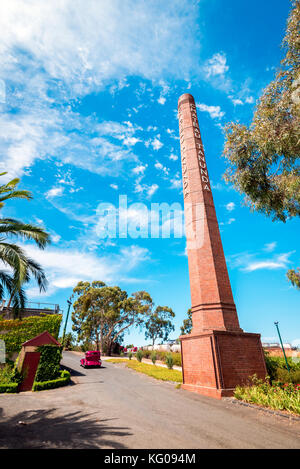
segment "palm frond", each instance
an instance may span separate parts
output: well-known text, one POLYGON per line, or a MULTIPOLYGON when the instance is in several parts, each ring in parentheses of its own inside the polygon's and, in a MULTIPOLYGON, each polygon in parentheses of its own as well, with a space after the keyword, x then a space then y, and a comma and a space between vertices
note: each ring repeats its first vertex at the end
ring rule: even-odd
POLYGON ((33 240, 37 244, 39 248, 44 249, 45 246, 50 243, 50 237, 48 233, 44 231, 44 229, 35 225, 23 223, 21 221, 9 218, 2 218, 0 221, 0 234, 5 234, 8 236, 18 236, 24 239, 29 240, 33 240))

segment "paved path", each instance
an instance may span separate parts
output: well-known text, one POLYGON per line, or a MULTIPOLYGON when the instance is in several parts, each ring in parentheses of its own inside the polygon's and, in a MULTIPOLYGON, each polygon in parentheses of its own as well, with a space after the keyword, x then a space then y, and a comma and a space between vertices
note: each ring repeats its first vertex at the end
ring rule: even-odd
POLYGON ((176 389, 174 384, 158 381, 128 369, 123 365, 114 365, 104 361, 104 368, 84 370, 79 365, 79 356, 71 352, 64 352, 63 364, 72 370, 73 380, 76 384, 63 388, 35 393, 29 392, 12 395, 0 395, 0 448, 137 448, 158 449, 247 448, 300 448, 300 423, 281 417, 270 415, 262 411, 234 404, 230 400, 219 401, 176 389))

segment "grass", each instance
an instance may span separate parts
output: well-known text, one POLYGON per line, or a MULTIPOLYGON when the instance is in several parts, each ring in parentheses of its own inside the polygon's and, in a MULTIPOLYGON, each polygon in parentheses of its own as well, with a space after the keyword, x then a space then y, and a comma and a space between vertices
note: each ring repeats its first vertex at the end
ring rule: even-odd
MULTIPOLYGON (((143 373, 149 376, 159 380, 169 381, 181 383, 182 381, 182 372, 178 370, 171 369, 171 370, 164 367, 148 364, 136 361, 137 360, 131 361, 126 361, 126 366, 138 372, 143 373)), ((121 359, 109 359, 105 361, 113 363, 124 363, 125 360, 121 359)))

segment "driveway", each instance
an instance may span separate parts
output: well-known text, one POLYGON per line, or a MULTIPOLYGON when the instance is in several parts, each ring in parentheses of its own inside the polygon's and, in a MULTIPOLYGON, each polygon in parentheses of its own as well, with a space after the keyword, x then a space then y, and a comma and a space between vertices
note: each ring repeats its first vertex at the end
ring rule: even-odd
POLYGON ((242 448, 300 448, 300 422, 273 415, 263 411, 235 404, 230 400, 219 401, 175 388, 175 384, 158 381, 120 365, 103 362, 104 367, 100 369, 82 369, 79 365, 79 356, 71 352, 64 352, 63 365, 71 369, 73 384, 64 388, 33 393, 29 392, 12 395, 0 395, 0 448, 93 448, 120 449, 124 448, 165 449, 242 448))

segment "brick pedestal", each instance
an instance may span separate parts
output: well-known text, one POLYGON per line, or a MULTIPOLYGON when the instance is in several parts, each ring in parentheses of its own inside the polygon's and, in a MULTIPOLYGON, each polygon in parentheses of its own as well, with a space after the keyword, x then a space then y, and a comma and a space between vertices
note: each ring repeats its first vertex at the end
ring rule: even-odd
POLYGON ((236 385, 244 385, 249 382, 249 378, 255 374, 260 378, 264 379, 266 372, 264 358, 259 334, 214 330, 214 331, 202 333, 194 333, 180 337, 182 350, 183 383, 182 388, 191 391, 206 395, 215 398, 219 398, 232 395, 236 385))
POLYGON ((219 229, 199 126, 196 106, 193 98, 189 93, 180 97, 178 104, 185 218, 190 283, 192 306, 192 334, 181 337, 183 372, 183 388, 216 398, 231 395, 236 385, 246 384, 250 376, 256 375, 260 378, 264 378, 266 374, 265 363, 259 334, 244 333, 240 327, 229 278, 219 229))

